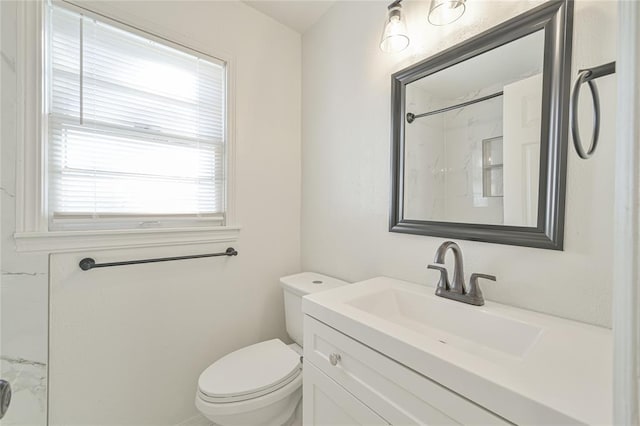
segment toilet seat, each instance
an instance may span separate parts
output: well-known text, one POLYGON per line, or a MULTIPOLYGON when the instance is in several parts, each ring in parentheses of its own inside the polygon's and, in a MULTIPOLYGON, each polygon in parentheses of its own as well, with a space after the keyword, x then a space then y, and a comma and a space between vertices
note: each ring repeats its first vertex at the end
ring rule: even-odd
POLYGON ((209 395, 205 393, 200 389, 198 389, 198 395, 200 399, 209 403, 220 404, 225 404, 235 402, 241 402, 250 400, 270 394, 286 386, 290 383, 293 382, 301 376, 302 370, 300 369, 289 377, 270 388, 266 388, 256 392, 241 395, 237 395, 226 397, 218 397, 209 395))
POLYGON ((251 400, 276 391, 295 381, 301 374, 301 368, 300 355, 277 338, 242 348, 225 356, 212 364, 201 375, 198 381, 198 396, 203 401, 215 404, 223 404, 251 400))
POLYGON ((213 403, 205 401, 202 397, 202 393, 198 392, 195 399, 195 404, 198 410, 209 419, 213 420, 217 419, 216 424, 224 424, 222 418, 229 416, 239 416, 246 419, 239 424, 247 425, 264 423, 264 419, 273 417, 274 413, 279 413, 285 417, 288 418, 293 411, 300 401, 302 394, 302 374, 299 374, 290 382, 282 387, 267 394, 254 398, 241 401, 225 403, 213 403), (253 421, 246 420, 252 417, 253 421))

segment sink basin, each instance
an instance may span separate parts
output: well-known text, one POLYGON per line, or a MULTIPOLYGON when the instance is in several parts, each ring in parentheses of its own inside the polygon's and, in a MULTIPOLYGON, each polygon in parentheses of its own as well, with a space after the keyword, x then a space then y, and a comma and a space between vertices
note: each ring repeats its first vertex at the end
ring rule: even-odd
POLYGON ((390 322, 435 339, 441 343, 451 345, 468 352, 478 353, 480 349, 495 351, 522 359, 534 344, 542 332, 542 328, 519 320, 497 315, 481 308, 443 299, 429 294, 415 292, 401 288, 387 288, 347 301, 346 304, 390 322))
MULTIPOLYGON (((611 330, 488 301, 482 308, 435 296, 433 288, 386 277, 377 277, 371 279, 303 297, 302 305, 304 313, 460 395, 517 424, 611 424, 612 400, 612 339, 611 330), (536 421, 531 421, 531 413, 536 413, 536 421)), ((309 341, 305 346, 305 351, 314 346, 309 341)))

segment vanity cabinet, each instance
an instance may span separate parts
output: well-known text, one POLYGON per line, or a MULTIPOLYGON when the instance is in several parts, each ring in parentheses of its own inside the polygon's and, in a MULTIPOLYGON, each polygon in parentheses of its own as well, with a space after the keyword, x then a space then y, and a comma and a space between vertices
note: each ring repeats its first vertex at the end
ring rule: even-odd
POLYGON ((368 424, 391 424, 395 425, 424 424, 453 425, 457 424, 474 425, 506 425, 511 424, 500 417, 367 346, 305 314, 304 325, 304 402, 303 413, 305 425, 368 424))
POLYGON ((303 392, 304 396, 304 405, 303 409, 305 425, 369 425, 373 426, 382 425, 388 426, 388 423, 368 407, 338 384, 323 373, 312 364, 307 363, 304 368, 303 392))

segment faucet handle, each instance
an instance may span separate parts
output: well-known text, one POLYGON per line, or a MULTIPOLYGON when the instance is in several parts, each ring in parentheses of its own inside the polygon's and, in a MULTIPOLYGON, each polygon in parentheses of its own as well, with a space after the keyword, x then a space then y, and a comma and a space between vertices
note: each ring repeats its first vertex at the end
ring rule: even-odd
POLYGON ((475 281, 477 284, 477 279, 480 278, 488 279, 494 281, 496 281, 496 276, 488 274, 480 273, 472 273, 470 279, 471 281, 475 281))
POLYGON ((447 272, 446 265, 438 263, 434 263, 432 264, 428 264, 427 267, 428 269, 432 269, 439 270, 442 272, 446 273, 447 272))
POLYGON ((484 298, 482 292, 478 283, 478 278, 482 278, 494 281, 496 281, 496 276, 487 274, 479 273, 472 273, 470 277, 469 286, 468 292, 466 294, 475 302, 474 304, 480 305, 484 305, 484 298))
POLYGON ((450 286, 448 278, 448 272, 446 267, 444 264, 437 263, 433 264, 428 264, 426 268, 431 269, 439 270, 441 273, 440 278, 437 284, 436 289, 436 295, 437 293, 449 290, 450 286))

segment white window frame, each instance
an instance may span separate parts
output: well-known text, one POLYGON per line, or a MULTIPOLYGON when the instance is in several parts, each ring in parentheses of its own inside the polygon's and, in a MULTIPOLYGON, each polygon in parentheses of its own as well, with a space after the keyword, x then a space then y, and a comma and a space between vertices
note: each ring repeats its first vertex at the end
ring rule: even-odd
POLYGON ((18 2, 17 64, 16 62, 18 101, 17 127, 18 133, 16 183, 16 231, 14 235, 17 252, 67 252, 91 249, 109 249, 226 242, 232 242, 238 239, 240 230, 235 221, 235 108, 234 100, 235 88, 235 68, 231 55, 214 52, 192 40, 147 21, 133 25, 123 16, 118 16, 115 10, 90 10, 67 1, 53 0, 62 6, 105 21, 110 24, 161 42, 195 51, 225 61, 227 70, 226 165, 226 226, 110 230, 48 231, 46 166, 46 118, 44 114, 45 96, 43 78, 46 0, 18 2))

